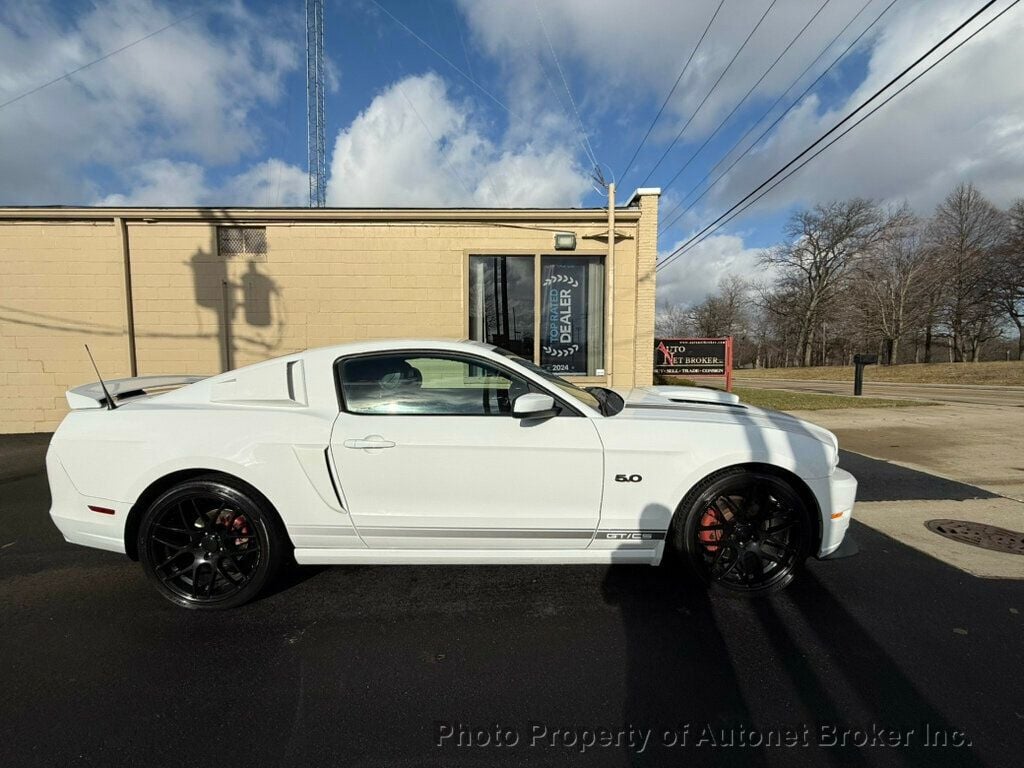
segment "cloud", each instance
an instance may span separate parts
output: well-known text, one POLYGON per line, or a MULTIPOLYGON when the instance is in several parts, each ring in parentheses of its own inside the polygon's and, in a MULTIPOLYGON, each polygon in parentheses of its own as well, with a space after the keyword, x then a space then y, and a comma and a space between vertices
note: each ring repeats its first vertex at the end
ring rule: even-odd
MULTIPOLYGON (((6 151, 0 152, 0 203, 85 202, 103 194, 102 188, 116 183, 119 172, 164 156, 214 166, 233 163, 259 149, 263 137, 257 124, 263 106, 280 98, 284 75, 298 65, 297 47, 286 35, 289 20, 249 13, 240 3, 228 1, 0 110, 0 131, 6 151)), ((87 8, 69 23, 61 10, 46 4, 5 4, 0 13, 0 103, 63 73, 70 71, 166 25, 184 12, 175 5, 161 5, 151 0, 112 0, 87 8)))
POLYGON ((210 195, 211 199, 222 205, 240 205, 302 207, 307 206, 309 201, 309 190, 308 175, 305 170, 277 159, 271 158, 254 165, 245 171, 234 176, 210 195))
POLYGON ((501 144, 489 136, 483 118, 477 114, 471 101, 457 101, 450 93, 446 82, 434 73, 400 79, 376 96, 368 107, 338 134, 333 150, 327 196, 330 206, 527 206, 554 207, 578 205, 591 183, 564 143, 540 137, 501 144))
MULTIPOLYGON (((608 118, 618 121, 619 131, 603 134, 632 145, 639 142, 650 119, 665 97, 716 8, 718 1, 682 2, 675 0, 649 0, 640 12, 625 12, 618 0, 566 0, 557 4, 518 0, 493 0, 483 3, 459 0, 477 47, 503 62, 513 103, 551 102, 553 96, 567 100, 544 36, 545 29, 584 113, 584 125, 593 125, 608 118), (555 80, 554 95, 548 79, 555 80)), ((653 137, 656 143, 670 141, 695 111, 768 6, 769 0, 738 4, 726 3, 673 95, 653 137)), ((700 138, 716 126, 821 5, 800 0, 779 0, 697 115, 683 138, 700 138)), ((762 98, 777 95, 851 18, 861 4, 829 3, 754 93, 762 98)), ((855 25, 844 40, 860 31, 855 25)))
MULTIPOLYGON (((1020 180, 1024 175, 1024 81, 1016 75, 1024 69, 1024 51, 1018 43, 1024 33, 1024 15, 1010 12, 972 40, 769 195, 755 209, 763 213, 858 195, 888 201, 907 201, 924 216, 958 183, 971 180, 1000 206, 1024 194, 1020 180)), ((871 49, 864 79, 835 106, 825 106, 817 96, 812 95, 789 114, 769 140, 741 162, 704 204, 711 210, 740 198, 831 127, 977 9, 959 0, 911 4, 889 20, 871 49)), ((947 50, 979 26, 976 22, 939 52, 947 50)), ((1003 7, 998 5, 982 22, 1003 7)))
MULTIPOLYGON (((752 213, 775 212, 799 205, 860 194, 889 201, 907 200, 925 214, 960 180, 972 180, 1000 205, 1024 193, 1019 181, 1024 173, 1024 59, 1024 15, 1012 10, 753 209, 752 213)), ((624 13, 616 0, 566 0, 553 4, 503 0, 481 3, 459 0, 476 48, 500 62, 512 106, 555 103, 555 95, 566 99, 538 19, 540 14, 581 109, 585 126, 616 126, 600 133, 594 144, 599 158, 622 155, 621 147, 609 147, 609 138, 631 149, 638 142, 719 1, 649 0, 641 13, 624 13)), ((969 0, 901 0, 838 68, 781 124, 774 135, 699 204, 696 220, 708 221, 753 188, 979 7, 969 0)), ((721 121, 820 5, 802 0, 779 0, 686 132, 683 142, 647 182, 654 185, 668 181, 696 145, 721 121)), ((625 181, 636 185, 697 107, 770 2, 753 0, 740 4, 727 2, 667 107, 633 173, 625 181)), ((862 3, 830 2, 753 93, 744 119, 759 116, 861 8, 862 3)), ((789 98, 801 89, 887 6, 887 0, 873 0, 789 98)), ((1007 6, 1003 1, 982 16, 982 22, 1007 6)), ((696 177, 683 177, 674 191, 685 190, 696 177)))
POLYGON ((305 206, 308 202, 308 176, 304 170, 276 159, 268 159, 230 177, 221 184, 209 184, 205 168, 195 163, 159 159, 141 164, 131 171, 132 184, 129 192, 108 195, 97 202, 101 205, 122 206, 170 205, 189 206, 305 206))
POLYGON ((122 206, 127 205, 180 205, 185 206, 198 204, 201 197, 205 195, 205 170, 195 163, 183 162, 176 163, 167 159, 160 159, 142 164, 134 169, 135 181, 129 193, 117 193, 109 195, 99 201, 100 205, 122 206))
MULTIPOLYGON (((746 247, 742 238, 735 235, 717 235, 708 238, 695 247, 681 255, 657 274, 657 302, 659 307, 676 305, 693 306, 715 291, 722 277, 733 274, 750 279, 761 272, 758 262, 760 250, 746 247)), ((659 261, 677 248, 683 240, 659 254, 659 261)))
MULTIPOLYGON (((862 196, 893 202, 907 200, 924 216, 960 181, 972 180, 1000 206, 1024 194, 1024 80, 1017 75, 1024 70, 1024 15, 1011 11, 738 219, 734 226, 760 220, 775 229, 781 211, 826 200, 862 196)), ((718 3, 651 0, 642 13, 624 14, 614 0, 566 0, 536 4, 581 109, 585 126, 615 126, 600 133, 594 144, 598 156, 623 155, 621 147, 608 147, 609 136, 625 146, 627 160, 718 3)), ((775 133, 677 224, 673 231, 694 232, 750 191, 979 7, 968 0, 901 0, 861 42, 857 50, 784 120, 775 133)), ((565 98, 532 1, 494 0, 485 4, 459 0, 475 47, 501 64, 511 105, 557 104, 555 95, 565 98)), ((684 135, 687 146, 679 146, 648 183, 664 183, 744 94, 819 5, 798 0, 780 0, 684 135)), ((628 182, 636 185, 690 116, 769 3, 761 0, 740 6, 727 3, 666 110, 628 182)), ((745 247, 742 237, 718 233, 659 273, 659 302, 695 303, 712 291, 726 272, 752 274, 758 250, 745 247)), ((861 4, 831 2, 753 94, 746 117, 758 116, 861 8, 861 4)), ((789 97, 799 91, 888 5, 886 0, 875 0, 789 97)), ((697 176, 684 177, 662 197, 666 213, 697 176)), ((983 17, 982 22, 1007 5, 1001 2, 983 17)))

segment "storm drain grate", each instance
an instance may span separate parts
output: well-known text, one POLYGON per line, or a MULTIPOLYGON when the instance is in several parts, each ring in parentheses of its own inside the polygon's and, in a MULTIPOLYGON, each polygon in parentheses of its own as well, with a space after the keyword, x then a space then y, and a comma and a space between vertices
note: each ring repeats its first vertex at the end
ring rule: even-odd
POLYGON ((1024 555, 1024 533, 981 523, 948 519, 937 519, 924 522, 926 527, 933 532, 950 539, 993 551, 1024 555))

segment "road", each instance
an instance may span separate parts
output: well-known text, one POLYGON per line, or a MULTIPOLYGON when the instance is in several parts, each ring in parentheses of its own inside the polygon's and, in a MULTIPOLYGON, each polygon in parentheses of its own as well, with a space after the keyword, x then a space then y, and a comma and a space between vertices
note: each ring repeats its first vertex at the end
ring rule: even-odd
MULTIPOLYGON (((1006 387, 973 385, 887 383, 865 382, 863 392, 865 396, 887 398, 971 404, 1002 405, 1024 407, 1024 387, 1006 387)), ((737 386, 832 394, 853 395, 853 382, 846 382, 788 379, 765 379, 737 376, 734 381, 737 386)))
MULTIPOLYGON (((7 766, 291 766, 530 765, 966 766, 1018 764, 1024 745, 1024 691, 1020 684, 1020 652, 1024 626, 1024 582, 977 578, 854 522, 862 554, 836 562, 812 562, 803 578, 780 597, 754 602, 714 598, 686 586, 672 570, 642 566, 490 567, 344 567, 295 569, 270 595, 233 612, 197 614, 172 607, 148 586, 138 566, 122 557, 65 544, 49 522, 46 480, 38 468, 0 483, 0 680, 0 764, 7 766), (515 746, 494 746, 494 728, 518 739, 515 746), (743 746, 772 738, 768 748, 743 746)), ((953 501, 992 496, 979 489, 859 456, 845 455, 842 462, 858 472, 862 498, 875 503, 894 497, 953 501)))

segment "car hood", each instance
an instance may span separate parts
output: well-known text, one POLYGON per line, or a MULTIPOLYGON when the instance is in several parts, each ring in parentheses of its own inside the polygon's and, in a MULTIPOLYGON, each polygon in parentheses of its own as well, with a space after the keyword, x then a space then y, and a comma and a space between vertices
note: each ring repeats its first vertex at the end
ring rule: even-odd
POLYGON ((707 402, 731 404, 740 403, 738 395, 707 387, 687 386, 652 386, 638 388, 618 392, 623 396, 627 403, 638 404, 669 405, 680 403, 707 402))
POLYGON ((707 388, 676 386, 651 386, 618 391, 625 401, 625 407, 615 418, 733 424, 743 424, 808 436, 838 451, 838 440, 832 432, 819 426, 782 412, 759 408, 742 403, 737 395, 707 388))

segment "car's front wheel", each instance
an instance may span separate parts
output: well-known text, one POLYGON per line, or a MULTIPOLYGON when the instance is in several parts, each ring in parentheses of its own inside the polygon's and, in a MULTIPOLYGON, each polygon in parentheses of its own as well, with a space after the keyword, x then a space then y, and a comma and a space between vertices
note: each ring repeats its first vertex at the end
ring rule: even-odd
POLYGON ((275 574, 283 555, 284 541, 272 513, 255 492, 217 477, 205 477, 186 481, 162 494, 143 514, 138 533, 138 551, 145 573, 155 584, 159 592, 176 605, 196 609, 222 609, 240 606, 255 597, 275 574))
POLYGON ((678 513, 673 538, 678 552, 701 581, 716 591, 739 596, 761 596, 779 591, 792 582, 809 554, 814 534, 813 518, 804 499, 785 479, 769 473, 739 468, 718 473, 696 486, 683 502, 678 513))

